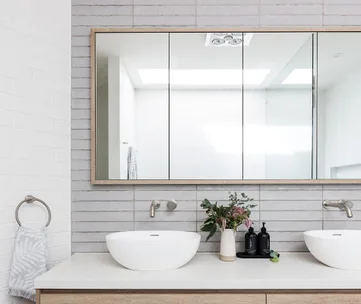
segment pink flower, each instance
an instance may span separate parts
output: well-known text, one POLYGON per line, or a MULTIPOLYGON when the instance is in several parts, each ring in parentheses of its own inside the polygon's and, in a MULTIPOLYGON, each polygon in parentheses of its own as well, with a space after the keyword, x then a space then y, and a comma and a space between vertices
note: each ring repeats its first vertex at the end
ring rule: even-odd
POLYGON ((245 213, 245 210, 244 209, 240 207, 234 206, 232 210, 232 217, 235 217, 240 216, 245 213))
POLYGON ((248 230, 252 225, 253 224, 252 220, 251 220, 248 218, 247 218, 244 223, 244 224, 247 228, 248 230))

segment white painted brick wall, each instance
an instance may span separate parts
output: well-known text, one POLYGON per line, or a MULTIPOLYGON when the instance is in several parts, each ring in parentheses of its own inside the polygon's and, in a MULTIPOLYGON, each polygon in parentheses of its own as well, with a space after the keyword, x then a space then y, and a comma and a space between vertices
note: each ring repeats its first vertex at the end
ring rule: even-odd
MULTIPOLYGON (((256 199, 259 206, 254 215, 257 226, 262 219, 267 221, 273 239, 272 247, 277 250, 286 251, 306 251, 301 232, 308 229, 337 228, 346 228, 361 229, 361 199, 361 186, 346 185, 296 186, 273 185, 241 186, 150 186, 92 186, 89 181, 90 143, 90 102, 89 98, 90 82, 90 60, 89 35, 91 27, 228 27, 232 26, 259 27, 300 27, 361 26, 361 0, 72 0, 72 7, 72 168, 72 178, 73 238, 72 251, 77 252, 102 252, 107 250, 104 241, 105 234, 109 232, 130 229, 176 229, 198 231, 203 214, 198 211, 200 202, 205 196, 211 199, 227 199, 228 190, 245 191, 256 199), (344 213, 326 211, 322 212, 321 203, 325 197, 330 199, 349 198, 355 202, 355 215, 353 221, 344 221, 344 213), (147 212, 151 200, 173 198, 179 201, 177 211, 171 214, 160 210, 153 221, 149 222, 147 212)), ((219 244, 216 237, 212 242, 204 243, 205 237, 203 232, 200 251, 219 251, 219 244)), ((239 249, 242 242, 237 242, 239 249)))
MULTIPOLYGON (((0 58, 0 186, 1 191, 0 210, 0 304, 29 302, 9 297, 7 293, 8 280, 14 245, 14 239, 17 227, 14 216, 15 207, 28 193, 37 196, 48 203, 52 211, 53 219, 49 228, 49 262, 51 266, 69 256, 70 252, 70 87, 70 55, 71 5, 70 0, 55 1, 41 0, 34 1, 22 0, 3 1, 0 5, 0 35, 1 39, 0 58)), ((46 221, 46 213, 43 208, 24 204, 20 214, 22 222, 37 222, 41 223, 46 221)))

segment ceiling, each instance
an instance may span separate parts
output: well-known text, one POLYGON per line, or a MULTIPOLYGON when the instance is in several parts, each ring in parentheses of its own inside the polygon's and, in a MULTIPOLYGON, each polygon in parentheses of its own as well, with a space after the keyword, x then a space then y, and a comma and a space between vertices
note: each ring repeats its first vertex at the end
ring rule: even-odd
MULTIPOLYGON (((140 70, 167 72, 169 62, 175 80, 177 71, 184 70, 189 74, 188 81, 193 85, 179 83, 171 85, 171 88, 216 89, 240 89, 241 79, 227 82, 224 78, 227 71, 240 71, 242 66, 242 47, 227 47, 205 46, 206 38, 206 33, 171 33, 170 38, 170 58, 168 58, 168 33, 97 33, 96 38, 97 66, 98 82, 106 81, 107 69, 107 57, 112 56, 119 56, 128 73, 135 88, 167 88, 167 83, 153 84, 145 84, 140 77, 140 70), (209 84, 195 79, 193 84, 190 76, 198 77, 207 76, 211 78, 223 77, 223 81, 209 84), (218 73, 219 69, 224 71, 218 73)), ((302 88, 311 88, 310 84, 283 84, 286 78, 296 69, 312 69, 312 33, 254 33, 248 46, 244 46, 244 70, 268 70, 265 77, 256 82, 248 81, 245 75, 245 89, 302 88)), ((326 89, 361 66, 361 33, 334 33, 330 32, 318 34, 318 63, 319 85, 320 89, 326 89)))

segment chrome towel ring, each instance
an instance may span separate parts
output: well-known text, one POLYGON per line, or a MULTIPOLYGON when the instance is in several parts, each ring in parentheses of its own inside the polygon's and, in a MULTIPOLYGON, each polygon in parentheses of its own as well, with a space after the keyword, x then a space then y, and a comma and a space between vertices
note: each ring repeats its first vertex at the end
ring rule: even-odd
POLYGON ((42 200, 30 195, 27 195, 24 200, 21 201, 17 206, 15 212, 15 217, 17 222, 20 227, 21 225, 21 223, 19 217, 19 210, 22 204, 26 202, 27 203, 39 202, 45 206, 47 210, 48 214, 48 220, 45 226, 48 227, 51 221, 51 211, 48 205, 43 201, 42 200))

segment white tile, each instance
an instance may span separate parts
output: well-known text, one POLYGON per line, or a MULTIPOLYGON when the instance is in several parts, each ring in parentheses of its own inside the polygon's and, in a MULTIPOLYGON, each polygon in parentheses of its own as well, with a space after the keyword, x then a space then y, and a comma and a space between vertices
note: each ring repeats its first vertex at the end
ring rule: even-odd
POLYGON ((313 5, 322 4, 324 0, 260 0, 261 5, 270 4, 296 4, 300 5, 309 4, 313 5))
POLYGON ((132 222, 133 220, 133 212, 131 211, 126 211, 122 212, 116 211, 110 211, 106 212, 102 211, 98 211, 96 212, 72 212, 72 221, 75 222, 115 222, 119 221, 126 222, 132 222))
POLYGON ((72 251, 78 253, 104 253, 108 252, 108 250, 105 242, 98 242, 90 243, 92 242, 86 243, 79 243, 73 242, 72 245, 72 251))
POLYGON ((261 211, 261 215, 260 220, 263 221, 269 222, 270 221, 322 221, 322 211, 315 211, 317 210, 309 211, 286 211, 278 210, 276 211, 261 211))
POLYGON ((135 185, 134 187, 137 192, 137 190, 142 191, 164 191, 177 190, 182 191, 193 190, 195 191, 197 186, 195 185, 147 185, 143 184, 145 185, 135 185))
MULTIPOLYGON (((168 222, 195 222, 196 220, 196 212, 168 211, 160 211, 156 210, 155 213, 155 217, 153 218, 150 217, 150 212, 140 211, 135 212, 135 221, 138 222, 153 222, 157 221, 168 222)), ((171 227, 172 223, 169 223, 170 228, 171 227)))
POLYGON ((262 191, 261 189, 260 194, 260 199, 261 201, 270 200, 282 200, 286 201, 295 200, 301 201, 299 200, 311 200, 313 201, 318 200, 322 200, 322 192, 321 190, 311 191, 306 190, 304 191, 286 191, 288 190, 280 191, 266 191, 268 190, 262 191))
POLYGON ((360 16, 355 15, 353 16, 330 15, 325 15, 324 17, 323 24, 326 26, 360 26, 361 24, 361 20, 360 16))
POLYGON ((181 16, 149 16, 135 15, 134 18, 134 25, 137 26, 156 26, 154 25, 161 26, 185 26, 190 25, 194 26, 196 22, 196 17, 187 15, 181 16))
POLYGON ((132 211, 133 209, 133 201, 127 201, 111 202, 107 201, 107 202, 102 201, 90 202, 86 201, 84 202, 73 202, 72 206, 72 210, 75 211, 128 211, 132 211))
POLYGON ((190 231, 195 232, 196 230, 196 222, 174 222, 170 223, 166 222, 135 222, 135 230, 173 230, 190 231))
POLYGON ((152 191, 137 191, 137 189, 134 193, 136 201, 140 200, 145 201, 143 200, 147 200, 151 202, 153 200, 170 200, 172 199, 185 201, 186 200, 190 200, 195 201, 196 199, 196 191, 186 191, 188 190, 182 191, 183 190, 175 191, 158 191, 160 190, 152 191))
POLYGON ((133 191, 101 191, 97 190, 99 191, 73 191, 72 196, 73 201, 128 201, 133 199, 133 191))
POLYGON ((72 91, 72 98, 90 98, 90 89, 83 89, 77 88, 73 88, 72 91))
POLYGON ((260 25, 263 26, 322 26, 322 15, 261 15, 260 20, 260 25))
POLYGON ((195 6, 187 6, 181 5, 183 6, 135 6, 134 9, 134 14, 137 15, 154 15, 158 16, 167 15, 194 15, 196 14, 196 10, 195 6))
MULTIPOLYGON (((89 78, 90 76, 90 68, 72 68, 72 77, 77 78, 89 78)), ((88 54, 84 54, 84 56, 88 57, 88 54)), ((85 47, 76 47, 79 49, 85 47)))
POLYGON ((337 4, 341 5, 346 6, 350 4, 360 4, 360 1, 358 0, 324 0, 324 5, 326 6, 332 4, 337 4))
POLYGON ((176 5, 194 5, 196 4, 196 0, 134 0, 134 4, 135 6, 140 5, 147 5, 151 6, 162 5, 169 5, 167 6, 176 5))
POLYGON ((285 231, 290 231, 288 232, 296 231, 317 230, 323 229, 322 228, 322 221, 280 221, 278 222, 267 222, 266 224, 267 230, 271 232, 276 231, 274 232, 285 231))
POLYGON ((71 133, 72 140, 73 139, 77 139, 90 140, 90 131, 88 130, 73 130, 71 133))
POLYGON ((290 200, 288 201, 268 201, 264 200, 266 201, 259 201, 260 207, 263 213, 263 211, 280 211, 278 210, 287 211, 307 210, 311 212, 313 211, 311 210, 316 210, 321 211, 322 209, 322 202, 321 200, 311 201, 313 200, 307 201, 290 200))
POLYGON ((122 0, 120 3, 119 0, 101 0, 101 2, 98 0, 72 0, 72 3, 73 7, 79 5, 96 5, 94 6, 103 5, 132 5, 133 0, 122 0))
POLYGON ((323 229, 328 230, 345 230, 349 229, 354 230, 360 230, 361 228, 361 221, 350 221, 346 219, 342 221, 325 221, 323 227, 323 229))
POLYGON ((324 14, 327 15, 361 15, 361 5, 325 5, 324 10, 324 14))
POLYGON ((132 15, 133 13, 133 9, 132 5, 125 5, 123 2, 122 5, 96 5, 90 6, 92 5, 74 6, 72 8, 72 15, 76 15, 91 16, 91 15, 98 16, 102 15, 106 16, 125 15, 132 15))
POLYGON ((218 26, 220 25, 224 27, 227 26, 258 26, 259 24, 259 17, 257 16, 198 16, 197 21, 197 26, 218 26))
MULTIPOLYGON (((72 46, 81 46, 90 47, 90 37, 88 36, 76 36, 72 38, 72 46)), ((88 59, 86 67, 89 67, 90 65, 90 63, 88 59)), ((73 63, 72 66, 74 67, 73 63)))
MULTIPOLYGON (((90 88, 90 78, 73 78, 72 81, 72 87, 75 88, 90 88)), ((88 61, 89 60, 86 56, 86 58, 74 58, 73 61, 77 63, 75 64, 78 64, 78 60, 82 60, 88 61)), ((73 99, 72 104, 73 107, 75 107, 77 102, 78 101, 73 99)), ((90 101, 91 100, 87 99, 87 104, 88 102, 89 106, 88 108, 90 108, 90 101)), ((81 67, 80 65, 84 64, 84 62, 83 63, 79 63, 79 66, 77 67, 81 67)), ((83 67, 89 67, 89 64, 87 64, 87 65, 83 67)))
POLYGON ((213 5, 220 6, 220 5, 224 6, 233 5, 238 5, 242 6, 242 5, 246 6, 247 5, 254 5, 256 1, 254 0, 221 0, 223 1, 217 0, 198 0, 198 5, 200 6, 213 5))
MULTIPOLYGON (((90 57, 90 47, 78 46, 73 46, 71 50, 72 50, 72 58, 77 57, 90 57)), ((78 76, 75 76, 73 72, 72 73, 72 77, 76 77, 78 76)), ((90 77, 90 73, 89 73, 87 77, 90 77)), ((81 76, 83 76, 82 74, 81 76)))
POLYGON ((333 191, 325 190, 327 191, 323 191, 323 199, 326 200, 361 200, 361 191, 359 190, 347 190, 333 191))
POLYGON ((346 212, 341 210, 324 210, 323 213, 323 217, 324 221, 342 221, 346 222, 353 221, 361 221, 361 211, 352 211, 353 213, 353 217, 351 218, 347 218, 346 212))
POLYGON ((301 231, 297 232, 272 232, 270 235, 271 242, 303 242, 304 240, 303 232, 301 231))
POLYGON ((200 191, 225 191, 234 193, 235 192, 240 193, 244 192, 245 193, 249 191, 259 191, 259 185, 197 185, 197 190, 200 191))
POLYGON ((108 232, 89 233, 88 232, 82 233, 78 232, 80 233, 73 233, 72 236, 72 242, 81 242, 85 243, 90 242, 104 242, 105 240, 105 238, 108 233, 108 232))
POLYGON ((217 6, 211 5, 213 6, 200 6, 197 8, 197 12, 198 16, 206 15, 210 15, 219 16, 224 15, 228 16, 235 15, 258 15, 258 5, 236 6, 217 6))
MULTIPOLYGON (((271 249, 276 251, 279 252, 307 252, 308 250, 306 244, 303 242, 272 242, 271 240, 271 249)), ((281 254, 280 259, 282 262, 282 256, 281 254)))
POLYGON ((127 16, 73 16, 72 19, 72 25, 75 26, 82 26, 91 24, 93 27, 98 26, 108 25, 115 26, 125 26, 123 25, 131 26, 133 23, 133 17, 129 15, 127 16))
POLYGON ((260 9, 260 14, 263 15, 322 15, 323 11, 323 6, 321 5, 299 5, 296 4, 292 5, 262 5, 260 9))
POLYGON ((73 222, 72 225, 72 232, 109 232, 128 231, 132 231, 133 229, 133 223, 131 222, 73 222))

